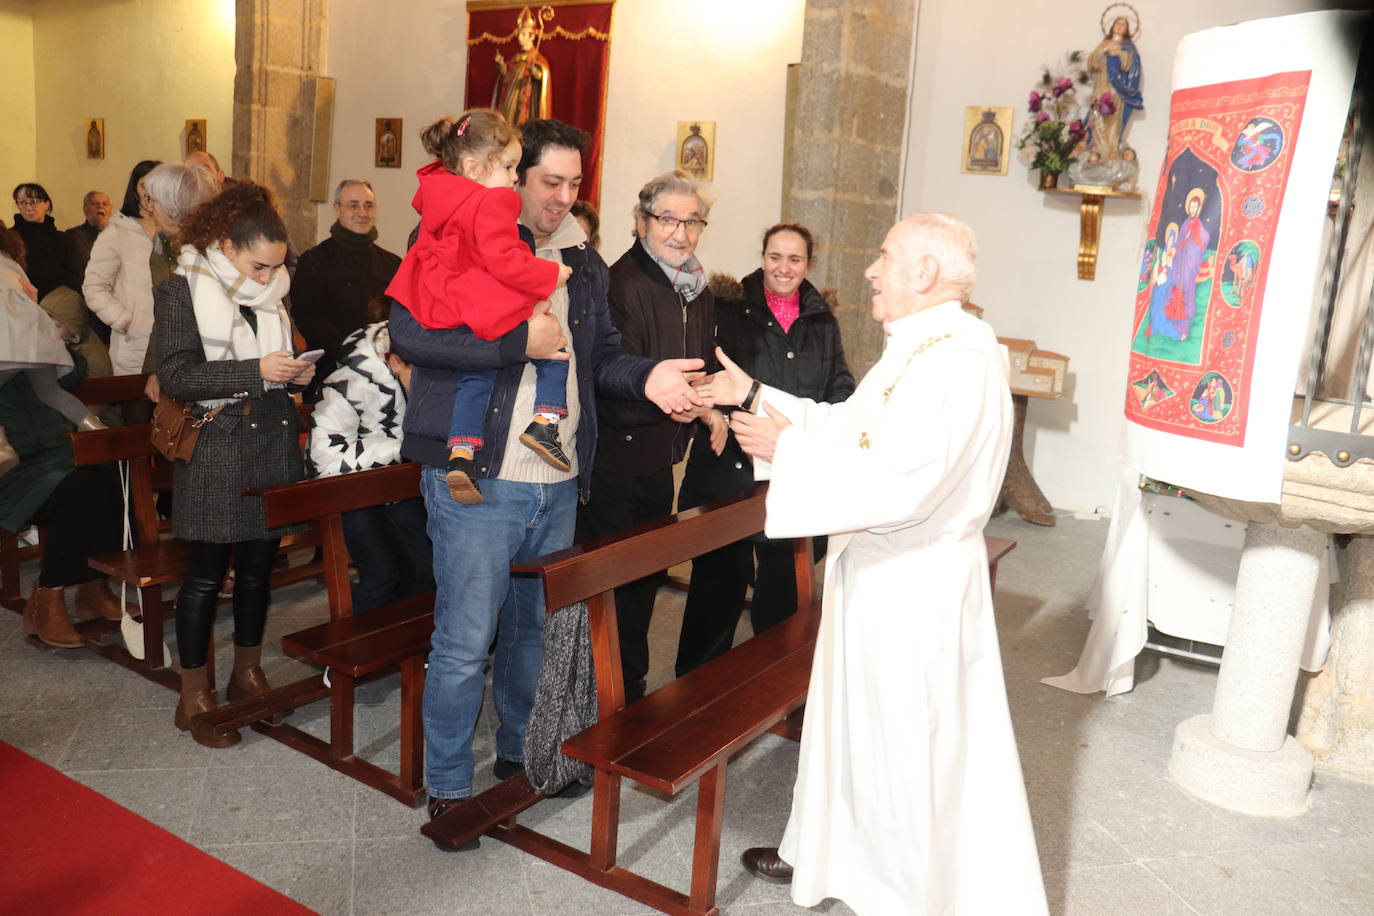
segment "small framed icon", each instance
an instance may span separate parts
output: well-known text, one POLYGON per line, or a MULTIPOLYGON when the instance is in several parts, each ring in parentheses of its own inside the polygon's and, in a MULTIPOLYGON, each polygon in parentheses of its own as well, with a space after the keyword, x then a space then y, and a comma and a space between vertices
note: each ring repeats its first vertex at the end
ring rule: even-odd
POLYGON ((716 121, 684 121, 678 123, 676 149, 676 168, 692 175, 701 180, 712 181, 716 155, 716 121))
POLYGON ((105 159, 105 131, 103 118, 88 118, 85 137, 86 159, 105 159))
POLYGON ((206 152, 208 147, 207 121, 203 119, 189 119, 185 121, 184 138, 184 155, 188 156, 194 152, 206 152))
POLYGON ((401 118, 376 118, 375 130, 374 166, 378 168, 400 168, 402 164, 402 126, 403 122, 401 118))

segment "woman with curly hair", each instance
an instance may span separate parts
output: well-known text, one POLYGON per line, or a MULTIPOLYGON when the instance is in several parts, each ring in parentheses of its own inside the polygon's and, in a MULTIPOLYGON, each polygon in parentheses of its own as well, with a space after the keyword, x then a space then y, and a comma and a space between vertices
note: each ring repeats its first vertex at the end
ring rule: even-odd
POLYGON ((234 663, 226 694, 230 702, 264 693, 270 688, 260 666, 261 644, 269 598, 269 577, 281 536, 297 529, 266 527, 262 498, 243 491, 293 482, 303 478, 298 413, 289 393, 312 380, 314 364, 293 357, 291 320, 282 302, 290 286, 286 269, 287 233, 269 189, 244 181, 200 206, 181 223, 181 246, 175 274, 155 290, 155 327, 159 361, 157 372, 164 395, 194 406, 196 415, 213 417, 203 425, 190 461, 174 463, 172 533, 187 543, 187 572, 177 598, 176 631, 182 674, 175 724, 204 746, 227 747, 241 740, 236 732, 222 735, 191 728, 191 718, 216 707, 206 668, 219 587, 233 557, 236 579, 233 595, 234 663))

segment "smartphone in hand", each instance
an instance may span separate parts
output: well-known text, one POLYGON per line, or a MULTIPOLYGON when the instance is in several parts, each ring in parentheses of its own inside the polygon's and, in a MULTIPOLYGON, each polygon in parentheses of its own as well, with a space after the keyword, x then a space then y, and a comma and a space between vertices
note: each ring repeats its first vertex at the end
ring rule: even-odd
POLYGON ((312 349, 296 355, 295 359, 311 363, 316 363, 326 352, 322 349, 312 349))

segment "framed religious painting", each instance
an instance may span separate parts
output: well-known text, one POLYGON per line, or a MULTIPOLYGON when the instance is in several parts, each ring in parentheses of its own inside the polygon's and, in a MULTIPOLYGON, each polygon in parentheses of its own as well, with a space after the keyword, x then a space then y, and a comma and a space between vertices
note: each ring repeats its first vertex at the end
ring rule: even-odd
POLYGON ((206 151, 208 147, 207 128, 207 121, 203 119, 187 119, 185 123, 184 138, 184 155, 188 156, 192 153, 206 151))
POLYGON ((1007 175, 1013 108, 1007 107, 967 106, 966 110, 962 146, 961 171, 970 174, 1007 175))
POLYGON ((717 122, 709 121, 687 121, 678 123, 676 145, 675 168, 688 173, 703 181, 713 181, 716 152, 715 130, 717 122))
POLYGON ((88 118, 84 139, 87 159, 105 159, 105 134, 103 118, 88 118))
POLYGON ((375 122, 374 168, 400 168, 402 164, 402 118, 377 118, 375 122))

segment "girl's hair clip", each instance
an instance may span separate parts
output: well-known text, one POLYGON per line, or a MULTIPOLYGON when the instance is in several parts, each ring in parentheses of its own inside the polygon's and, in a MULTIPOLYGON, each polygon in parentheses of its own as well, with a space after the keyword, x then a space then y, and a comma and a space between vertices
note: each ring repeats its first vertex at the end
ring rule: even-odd
POLYGON ((456 138, 462 136, 469 125, 471 120, 471 116, 466 116, 458 122, 454 129, 453 134, 456 138))

